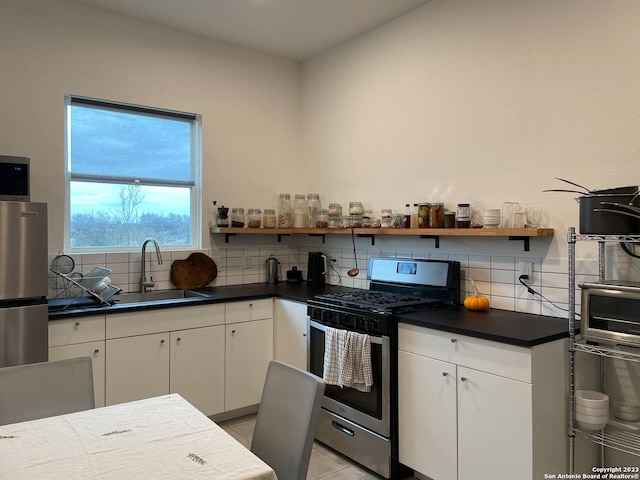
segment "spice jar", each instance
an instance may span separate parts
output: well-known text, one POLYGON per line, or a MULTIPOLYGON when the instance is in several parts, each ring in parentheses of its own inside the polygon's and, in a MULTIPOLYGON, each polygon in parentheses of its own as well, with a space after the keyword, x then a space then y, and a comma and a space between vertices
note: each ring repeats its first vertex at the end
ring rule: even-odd
POLYGON ((471 223, 471 219, 470 204, 466 203, 464 204, 458 204, 457 208, 456 217, 456 228, 470 228, 471 223))
POLYGON ((319 194, 311 193, 307 195, 308 215, 308 226, 312 228, 316 226, 316 219, 319 214, 321 210, 321 203, 319 198, 319 194))
POLYGON ((349 207, 349 215, 355 216, 359 216, 363 215, 364 210, 363 205, 361 202, 350 202, 349 207))
POLYGON ((245 215, 244 208, 232 208, 231 221, 231 226, 235 228, 243 228, 245 224, 245 215))
POLYGON ((292 215, 293 211, 292 208, 289 194, 280 194, 279 198, 278 217, 277 228, 291 228, 292 224, 292 215))
POLYGON ((365 210, 363 213, 363 218, 362 216, 363 224, 363 228, 371 228, 373 224, 373 214, 372 210, 365 210))
POLYGON ((264 211, 263 220, 263 224, 264 228, 268 228, 271 229, 276 228, 276 214, 274 209, 265 209, 264 211))
POLYGON ((445 214, 444 203, 433 203, 431 208, 430 215, 430 228, 444 228, 444 216, 445 214))
POLYGON ((261 219, 261 209, 248 209, 246 220, 248 228, 260 228, 262 222, 261 219))
POLYGON ((418 203, 418 228, 430 228, 430 219, 431 203, 418 203))
POLYGON ((327 228, 328 226, 328 220, 329 218, 327 209, 321 209, 317 215, 315 217, 315 228, 327 228))
POLYGON ((445 212, 444 221, 444 227, 447 228, 455 228, 456 224, 455 219, 455 212, 447 212, 449 211, 445 212))
POLYGON ((392 210, 390 209, 382 209, 381 212, 381 227, 384 228, 388 228, 392 226, 392 210))
POLYGON ((341 227, 342 207, 340 204, 334 203, 330 203, 328 211, 328 228, 337 228, 341 227))

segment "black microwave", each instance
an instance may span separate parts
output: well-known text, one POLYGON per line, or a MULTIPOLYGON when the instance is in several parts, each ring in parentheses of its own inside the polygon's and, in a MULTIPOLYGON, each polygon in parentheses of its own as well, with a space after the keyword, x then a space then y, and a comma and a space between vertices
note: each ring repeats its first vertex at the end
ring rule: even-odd
POLYGON ((581 333, 584 339, 603 343, 627 345, 636 347, 640 347, 640 283, 617 281, 616 282, 594 283, 583 283, 579 285, 582 289, 581 322, 581 333))
POLYGON ((0 201, 19 201, 30 202, 29 158, 13 156, 6 156, 0 155, 0 201))

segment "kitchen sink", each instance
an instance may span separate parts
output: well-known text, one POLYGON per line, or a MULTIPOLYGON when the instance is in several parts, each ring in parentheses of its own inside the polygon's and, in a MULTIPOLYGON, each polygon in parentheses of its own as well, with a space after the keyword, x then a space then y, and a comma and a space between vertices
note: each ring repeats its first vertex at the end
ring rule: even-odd
MULTIPOLYGON (((200 298, 211 298, 206 294, 184 289, 172 289, 170 290, 161 290, 144 292, 117 294, 109 298, 109 303, 117 305, 123 305, 172 302, 187 301, 200 298)), ((108 305, 100 304, 94 299, 88 296, 83 296, 78 298, 58 298, 49 300, 49 306, 50 310, 58 310, 84 308, 93 308, 108 305)))
POLYGON ((188 299, 195 298, 207 298, 207 295, 193 291, 184 289, 180 289, 176 290, 168 290, 150 291, 142 293, 128 293, 116 295, 111 297, 110 301, 119 304, 144 303, 165 301, 170 300, 188 299))

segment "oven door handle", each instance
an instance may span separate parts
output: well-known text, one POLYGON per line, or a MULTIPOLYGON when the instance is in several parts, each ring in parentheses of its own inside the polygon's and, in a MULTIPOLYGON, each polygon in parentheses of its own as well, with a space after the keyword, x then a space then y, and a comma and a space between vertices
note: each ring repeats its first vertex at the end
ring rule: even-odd
MULTIPOLYGON (((315 328, 322 331, 326 333, 326 330, 328 327, 312 320, 310 322, 310 326, 311 328, 315 328)), ((371 344, 377 344, 382 345, 382 338, 380 337, 369 335, 371 344)), ((344 330, 348 330, 346 329, 341 329, 344 330)))

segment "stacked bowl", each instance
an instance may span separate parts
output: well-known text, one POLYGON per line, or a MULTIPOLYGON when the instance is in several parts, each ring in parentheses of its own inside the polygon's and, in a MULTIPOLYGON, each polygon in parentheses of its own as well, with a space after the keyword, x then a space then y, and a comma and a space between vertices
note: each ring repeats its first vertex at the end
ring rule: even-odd
POLYGON ((615 417, 621 420, 628 421, 636 421, 640 420, 640 405, 632 403, 619 401, 613 401, 613 412, 615 417))
POLYGON ((600 392, 587 390, 576 390, 575 394, 576 410, 576 419, 578 426, 586 430, 599 430, 605 427, 609 420, 609 397, 605 394, 600 392))
POLYGON ((501 209, 486 209, 483 213, 483 224, 485 228, 496 228, 500 226, 501 216, 501 209))

